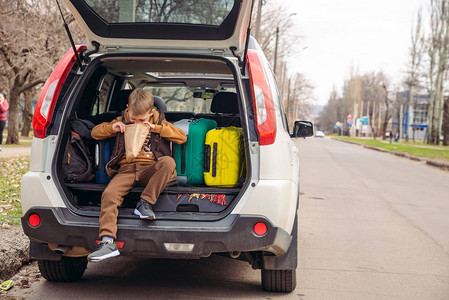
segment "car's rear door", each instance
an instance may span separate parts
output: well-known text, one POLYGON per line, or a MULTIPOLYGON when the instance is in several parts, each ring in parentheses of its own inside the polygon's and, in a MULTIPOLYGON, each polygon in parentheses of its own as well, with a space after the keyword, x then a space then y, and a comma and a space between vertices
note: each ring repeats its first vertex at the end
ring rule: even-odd
POLYGON ((112 0, 108 1, 96 0, 64 0, 87 36, 90 46, 94 40, 100 44, 99 52, 112 52, 149 51, 178 51, 184 53, 208 54, 215 51, 223 51, 225 55, 232 55, 231 47, 238 56, 244 53, 253 0, 120 0, 112 0))

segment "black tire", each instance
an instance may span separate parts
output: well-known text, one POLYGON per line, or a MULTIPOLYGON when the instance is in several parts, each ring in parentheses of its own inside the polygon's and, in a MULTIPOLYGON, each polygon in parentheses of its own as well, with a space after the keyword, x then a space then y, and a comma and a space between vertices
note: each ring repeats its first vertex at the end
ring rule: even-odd
POLYGON ((77 258, 67 257, 62 257, 60 261, 42 260, 38 260, 38 264, 40 272, 43 277, 49 281, 62 282, 70 282, 78 280, 81 278, 87 266, 87 261, 86 257, 77 258))
POLYGON ((296 270, 266 270, 262 269, 261 272, 262 282, 262 286, 264 290, 272 292, 289 292, 293 291, 296 287, 296 270))

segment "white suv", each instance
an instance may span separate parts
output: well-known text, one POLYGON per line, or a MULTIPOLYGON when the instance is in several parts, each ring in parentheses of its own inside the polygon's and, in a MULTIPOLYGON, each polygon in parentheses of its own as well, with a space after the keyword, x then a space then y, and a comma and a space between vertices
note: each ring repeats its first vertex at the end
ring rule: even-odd
MULTIPOLYGON (((175 123, 180 120, 205 118, 215 120, 218 127, 235 126, 243 129, 245 171, 239 184, 233 187, 180 184, 166 187, 153 207, 157 218, 153 221, 142 220, 132 213, 142 187, 132 188, 119 210, 117 239, 116 243, 122 255, 173 258, 201 258, 217 253, 248 261, 252 267, 262 269, 262 285, 265 290, 289 292, 295 289, 297 260, 297 214, 299 203, 299 162, 292 136, 312 136, 314 131, 310 122, 296 121, 291 136, 273 72, 256 41, 248 36, 252 1, 194 1, 201 10, 192 10, 189 1, 169 1, 169 7, 154 9, 134 1, 110 1, 86 0, 64 0, 87 36, 87 44, 76 47, 76 53, 71 48, 56 67, 44 86, 35 111, 33 123, 34 133, 30 169, 22 180, 22 225, 25 233, 30 239, 30 256, 38 260, 41 274, 50 281, 72 281, 81 278, 87 265, 86 256, 97 248, 101 194, 106 186, 98 169, 96 178, 80 182, 65 182, 62 166, 74 119, 87 120, 94 124, 112 120, 126 107, 129 93, 132 89, 143 88, 162 98, 156 104, 169 122, 175 123)), ((100 168, 105 146, 86 139, 85 144, 96 161, 95 165, 100 168)))

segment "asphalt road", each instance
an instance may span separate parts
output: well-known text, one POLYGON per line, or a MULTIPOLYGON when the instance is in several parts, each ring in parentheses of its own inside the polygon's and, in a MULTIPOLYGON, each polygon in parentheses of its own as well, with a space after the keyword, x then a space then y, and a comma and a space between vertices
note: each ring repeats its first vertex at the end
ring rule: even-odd
POLYGON ((27 289, 15 289, 10 295, 21 296, 27 299, 122 299, 126 297, 136 299, 243 299, 421 299, 449 299, 449 173, 417 162, 353 145, 326 139, 297 139, 301 164, 301 202, 299 225, 299 266, 297 270, 298 286, 295 291, 287 295, 262 292, 260 285, 260 271, 251 269, 248 263, 218 256, 197 260, 155 260, 121 257, 90 265, 81 281, 69 284, 53 283, 40 280, 27 289))
POLYGON ((299 277, 299 289, 306 299, 449 299, 449 172, 403 158, 328 139, 299 140, 302 190, 299 227, 300 233, 299 244, 300 266, 297 273, 299 277))

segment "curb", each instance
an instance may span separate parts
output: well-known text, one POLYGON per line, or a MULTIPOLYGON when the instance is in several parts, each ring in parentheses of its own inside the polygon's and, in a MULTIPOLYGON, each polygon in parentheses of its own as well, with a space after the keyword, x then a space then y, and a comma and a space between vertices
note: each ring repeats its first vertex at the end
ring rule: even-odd
POLYGON ((407 158, 416 161, 424 162, 428 165, 439 168, 446 171, 449 171, 449 162, 421 157, 412 155, 407 153, 389 150, 384 149, 372 146, 364 145, 356 142, 337 139, 332 138, 332 140, 334 140, 342 142, 360 146, 364 148, 365 148, 395 155, 401 157, 407 158))
POLYGON ((436 167, 438 167, 444 170, 449 171, 449 163, 442 161, 435 160, 431 159, 427 159, 429 160, 426 160, 426 164, 436 167))

